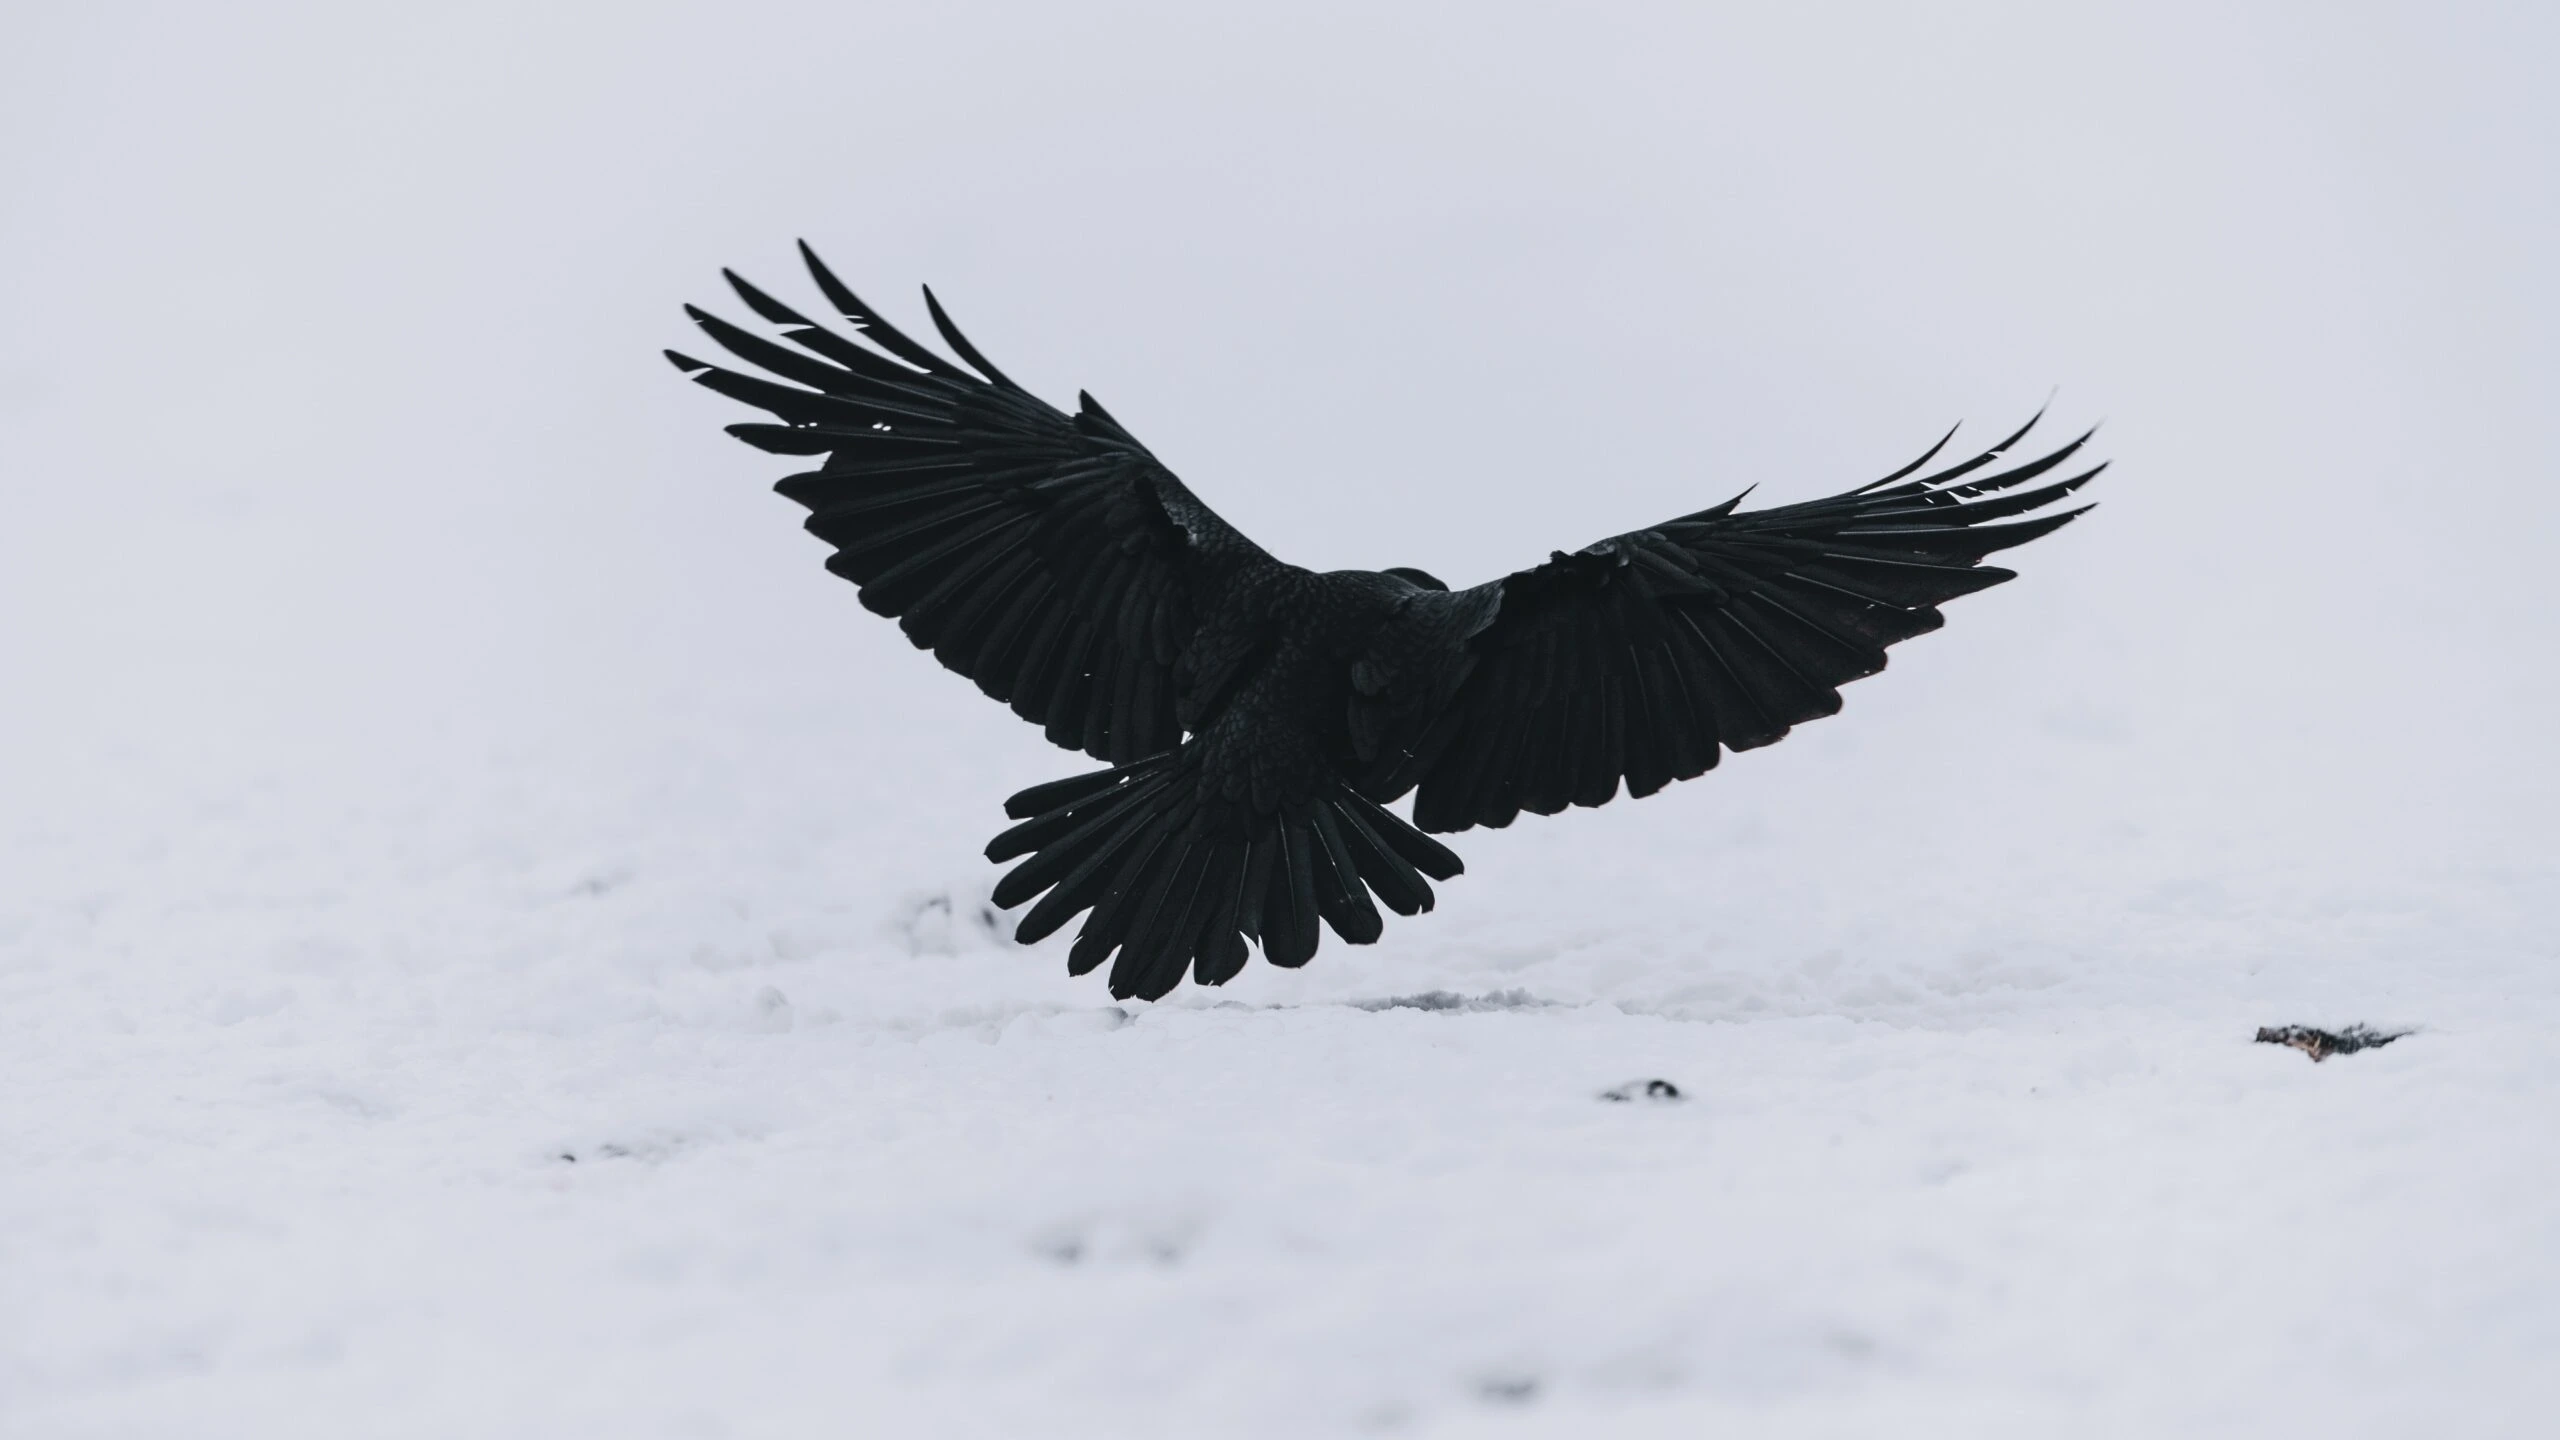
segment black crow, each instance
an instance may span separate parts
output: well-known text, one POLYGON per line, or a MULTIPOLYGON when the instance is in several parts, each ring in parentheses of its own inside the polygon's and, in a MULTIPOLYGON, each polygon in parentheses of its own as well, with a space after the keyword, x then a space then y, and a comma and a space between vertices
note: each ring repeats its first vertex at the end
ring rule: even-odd
POLYGON ((2013 578, 1983 557, 2058 529, 2080 509, 2012 520, 2069 496, 2104 466, 2024 489, 2078 455, 2089 436, 2001 469, 2026 427, 1976 456, 1922 475, 1953 435, 1884 479, 1827 499, 1746 512, 1733 499, 1462 591, 1414 569, 1317 573, 1278 560, 1224 522, 1087 393, 1070 416, 1027 393, 985 359, 925 291, 928 312, 958 364, 891 327, 802 245, 813 281, 852 334, 826 329, 730 273, 742 303, 781 331, 785 346, 688 306, 707 336, 770 379, 667 353, 695 381, 775 417, 727 427, 749 445, 822 463, 779 482, 865 605, 1063 746, 1112 767, 1023 790, 1006 803, 1017 823, 986 847, 991 861, 1021 859, 993 892, 1005 909, 1038 898, 1015 933, 1028 944, 1086 913, 1068 968, 1083 975, 1110 958, 1113 996, 1162 998, 1184 979, 1223 985, 1258 943, 1270 963, 1296 968, 1317 952, 1322 924, 1353 945, 1380 937, 1379 900, 1404 916, 1424 911, 1462 862, 1430 835, 1652 793, 1840 708, 1837 686, 1885 668, 1885 646, 1940 627, 1939 603, 2013 578), (1412 823, 1382 808, 1412 791, 1412 823))

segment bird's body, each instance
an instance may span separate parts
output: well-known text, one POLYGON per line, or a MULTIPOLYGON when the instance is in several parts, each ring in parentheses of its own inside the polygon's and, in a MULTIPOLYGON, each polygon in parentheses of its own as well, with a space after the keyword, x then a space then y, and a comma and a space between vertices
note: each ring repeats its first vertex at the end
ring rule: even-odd
POLYGON ((1218 985, 1241 971, 1253 941, 1275 965, 1305 964, 1325 927, 1356 944, 1381 933, 1375 899, 1413 915, 1462 865, 1430 835, 1657 790, 1839 707, 1835 686, 1883 668, 1885 646, 1940 625, 1936 604, 2012 577, 1981 558, 2059 527, 2078 511, 1992 525, 2060 500, 2102 469, 2022 490, 2075 455, 2087 438, 1981 479, 2026 431, 1937 474, 1913 478, 1946 442, 1887 479, 1826 500, 1737 514, 1738 499, 1461 591, 1414 570, 1312 572, 1276 559, 1222 521, 1088 395, 1072 418, 1028 395, 976 352, 926 293, 933 319, 966 370, 890 328, 810 255, 812 278, 868 346, 814 324, 732 275, 731 284, 797 351, 691 311, 713 340, 792 385, 669 356, 701 382, 780 419, 729 428, 761 449, 828 458, 776 487, 811 510, 807 528, 838 548, 828 567, 860 586, 864 603, 1063 745, 1113 767, 1030 789, 1007 803, 1018 823, 987 847, 992 860, 1023 859, 995 890, 1007 909, 1039 897, 1016 933, 1034 941, 1089 910, 1069 962, 1081 974, 1113 956, 1112 993, 1159 998, 1188 975, 1218 985), (1411 824, 1382 807, 1413 793, 1411 824))

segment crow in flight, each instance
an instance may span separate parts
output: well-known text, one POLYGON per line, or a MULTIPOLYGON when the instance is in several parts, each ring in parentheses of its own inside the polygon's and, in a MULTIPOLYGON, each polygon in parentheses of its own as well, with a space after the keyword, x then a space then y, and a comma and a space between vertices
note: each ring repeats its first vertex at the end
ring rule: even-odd
POLYGON ((1039 897, 1015 933, 1029 944, 1088 911, 1068 963, 1080 976, 1113 956, 1111 994, 1159 999, 1183 981, 1223 985, 1246 965, 1249 940, 1276 966, 1305 965, 1326 926, 1353 945, 1379 938, 1379 900, 1403 916, 1425 911, 1462 862, 1430 835, 1656 791, 1840 708, 1837 686, 1883 669, 1888 645, 1940 627, 1939 603, 2013 578, 1983 557, 2058 529, 2080 509, 2012 521, 2072 494, 2104 466, 2024 489, 2072 460, 2089 436, 2002 470, 2026 427, 1977 456, 1922 475, 1948 441, 1883 479, 1831 498, 1748 512, 1736 498, 1457 592, 1420 570, 1312 572, 1275 558, 1224 522, 1087 393, 1071 417, 1026 392, 983 357, 925 291, 930 318, 962 367, 896 330, 802 245, 814 284, 861 342, 813 322, 731 273, 728 283, 790 346, 686 307, 711 340, 778 381, 667 353, 695 381, 775 417, 727 427, 750 446, 823 462, 778 482, 868 607, 1062 745, 1112 767, 1032 787, 1006 802, 1015 824, 986 847, 991 861, 1025 858, 994 889, 1005 909, 1039 897), (1382 807, 1413 791, 1411 824, 1382 807))

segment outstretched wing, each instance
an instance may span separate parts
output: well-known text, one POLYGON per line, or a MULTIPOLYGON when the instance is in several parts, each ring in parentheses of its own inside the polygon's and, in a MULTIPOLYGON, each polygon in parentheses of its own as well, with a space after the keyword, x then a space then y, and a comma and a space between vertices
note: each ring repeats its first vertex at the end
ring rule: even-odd
POLYGON ((926 291, 932 321, 967 370, 901 334, 845 287, 804 244, 801 252, 819 289, 866 345, 820 326, 727 271, 739 299, 792 342, 783 346, 690 306, 686 311, 715 343, 776 379, 727 370, 670 350, 667 356, 700 384, 773 414, 779 422, 730 425, 735 436, 772 453, 827 457, 819 469, 787 477, 775 488, 811 511, 805 527, 837 548, 827 568, 856 584, 868 609, 898 619, 908 637, 1066 747, 1121 764, 1171 748, 1180 740, 1179 674, 1199 617, 1240 574, 1275 562, 1202 504, 1087 394, 1072 418, 1027 393, 981 356, 926 291))
POLYGON ((2035 421, 1974 458, 1916 479, 1948 441, 1892 475, 1841 496, 1736 514, 1739 498, 1650 529, 1622 535, 1492 583, 1411 608, 1418 624, 1474 613, 1459 672, 1419 682, 1409 667, 1381 664, 1374 687, 1355 668, 1354 733, 1376 735, 1362 789, 1383 802, 1416 787, 1415 823, 1426 832, 1507 825, 1517 814, 1607 803, 1620 787, 1639 797, 1714 767, 1721 748, 1739 751, 1778 741, 1796 724, 1840 709, 1839 685, 1884 669, 1887 646, 1942 625, 1937 604, 2012 579, 2014 572, 1981 564, 1986 555, 2050 533, 2082 510, 1999 524, 2062 500, 2106 467, 2021 490, 2069 462, 2091 438, 2085 434, 2049 454, 1983 478, 2034 425, 2035 421))

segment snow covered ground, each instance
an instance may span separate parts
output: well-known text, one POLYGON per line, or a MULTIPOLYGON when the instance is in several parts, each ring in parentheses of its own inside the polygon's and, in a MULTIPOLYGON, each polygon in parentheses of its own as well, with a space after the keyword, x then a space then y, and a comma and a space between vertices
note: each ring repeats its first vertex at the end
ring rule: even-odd
POLYGON ((2553 762, 2555 249, 2551 23, 2514 13, 1818 11, 1762 22, 1459 11, 548 10, 60 9, 1 64, 0 462, 0 1435, 1568 1435, 2543 1434, 2560 1399, 2560 828, 2553 762), (2060 381, 2062 426, 2109 415, 2104 505, 1849 693, 1846 712, 1660 797, 1457 838, 1470 872, 1378 946, 1128 1007, 992 933, 981 847, 1013 788, 1080 768, 858 608, 705 398, 654 359, 727 263, 788 289, 787 239, 805 231, 876 299, 928 278, 1006 368, 1055 398, 1089 385, 1241 527, 1306 564, 1419 564, 1464 583, 1758 483, 1789 500, 1890 469, 1959 414, 1993 431, 2060 381), (2259 1025, 2363 1021, 2416 1033, 2323 1064, 2250 1038, 2259 1025), (1599 1098, 1659 1076, 1679 1101, 1599 1098))

